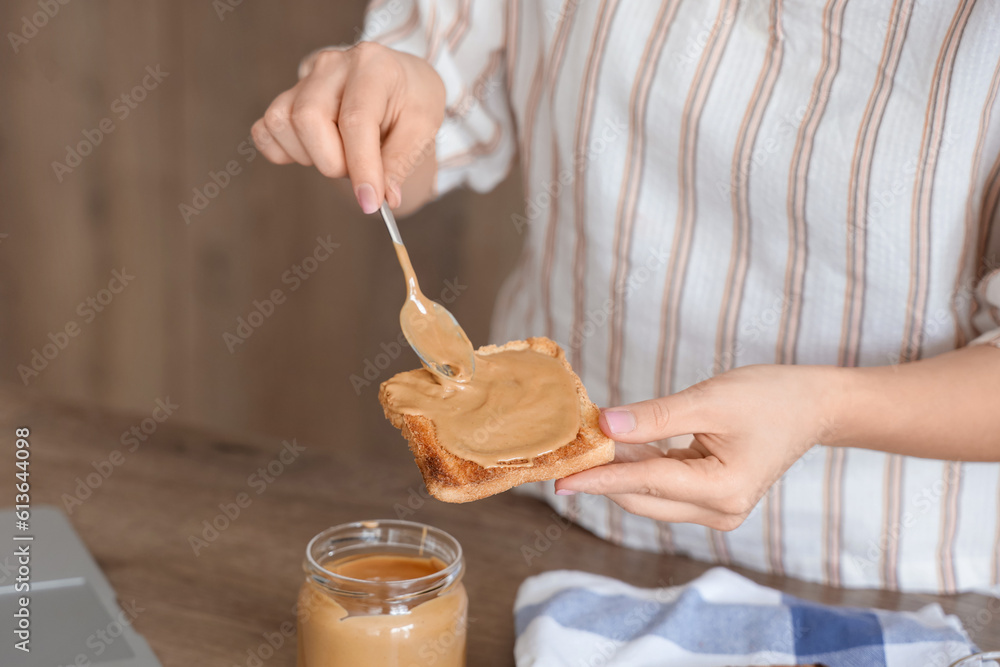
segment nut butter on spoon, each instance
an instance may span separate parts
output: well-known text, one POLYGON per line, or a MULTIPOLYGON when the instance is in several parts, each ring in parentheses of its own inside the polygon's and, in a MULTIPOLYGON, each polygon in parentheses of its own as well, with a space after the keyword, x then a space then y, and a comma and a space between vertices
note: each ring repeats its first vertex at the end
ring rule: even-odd
POLYGON ((426 368, 440 377, 453 382, 466 383, 472 379, 475 369, 475 356, 471 342, 453 315, 444 307, 426 297, 421 291, 407 252, 400 235, 393 215, 387 203, 383 202, 380 211, 394 244, 398 259, 403 270, 407 289, 407 297, 400 313, 400 323, 403 334, 426 368))

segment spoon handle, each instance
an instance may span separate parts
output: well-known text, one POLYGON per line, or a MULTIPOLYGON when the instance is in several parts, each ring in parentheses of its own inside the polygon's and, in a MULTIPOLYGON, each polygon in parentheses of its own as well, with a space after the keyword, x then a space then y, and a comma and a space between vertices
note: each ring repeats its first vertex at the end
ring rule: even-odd
POLYGON ((394 216, 387 202, 384 201, 380 208, 381 215, 389 231, 391 237, 394 243, 401 245, 403 244, 394 216))

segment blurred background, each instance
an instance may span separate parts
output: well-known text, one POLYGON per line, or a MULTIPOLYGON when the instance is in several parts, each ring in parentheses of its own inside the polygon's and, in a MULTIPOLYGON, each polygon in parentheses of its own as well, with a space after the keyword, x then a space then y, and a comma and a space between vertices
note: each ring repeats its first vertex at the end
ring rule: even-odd
MULTIPOLYGON (((295 84, 298 60, 317 47, 354 41, 361 28, 365 0, 255 2, 248 0, 105 0, 9 0, 0 5, 0 22, 6 36, 0 59, 0 212, 0 379, 29 391, 74 403, 150 412, 158 399, 179 405, 172 419, 232 432, 250 431, 320 443, 361 441, 391 432, 376 399, 379 382, 418 363, 409 348, 397 353, 398 312, 404 297, 402 276, 382 221, 362 216, 348 189, 304 167, 271 165, 255 152, 248 130, 276 94, 295 84), (330 255, 313 255, 320 239, 338 245, 330 255), (265 303, 278 288, 286 300, 270 307, 265 303)), ((516 172, 487 197, 464 192, 448 196, 403 222, 402 231, 425 293, 446 300, 476 345, 485 344, 495 293, 515 262, 521 241, 509 218, 522 204, 516 172)))

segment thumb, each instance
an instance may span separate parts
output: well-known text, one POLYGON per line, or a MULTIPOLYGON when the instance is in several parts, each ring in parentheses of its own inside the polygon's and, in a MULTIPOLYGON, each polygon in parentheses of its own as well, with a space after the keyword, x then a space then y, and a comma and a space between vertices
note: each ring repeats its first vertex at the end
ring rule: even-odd
POLYGON ((382 145, 382 157, 387 195, 390 205, 397 209, 401 203, 401 186, 424 163, 435 158, 437 128, 431 119, 412 114, 402 116, 386 137, 382 145))
POLYGON ((648 400, 619 407, 603 409, 600 416, 600 425, 605 434, 621 443, 645 443, 681 435, 704 432, 710 430, 700 412, 696 393, 686 390, 670 396, 648 400))

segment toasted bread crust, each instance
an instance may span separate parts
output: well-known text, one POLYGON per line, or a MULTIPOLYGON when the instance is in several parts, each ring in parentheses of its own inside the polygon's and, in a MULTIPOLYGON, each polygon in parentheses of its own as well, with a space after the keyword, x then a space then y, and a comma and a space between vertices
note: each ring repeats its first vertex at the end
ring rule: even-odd
POLYGON ((491 345, 480 348, 476 354, 487 355, 509 350, 532 350, 558 359, 574 379, 579 400, 580 424, 576 439, 559 448, 536 458, 531 466, 502 466, 487 468, 453 454, 439 443, 433 421, 422 415, 407 415, 394 410, 384 381, 380 387, 379 399, 387 418, 406 438, 430 494, 443 502, 460 503, 480 499, 528 482, 558 478, 612 461, 614 454, 614 442, 603 434, 598 424, 599 410, 590 400, 582 383, 566 359, 564 351, 553 341, 543 336, 513 341, 500 346, 491 345))

